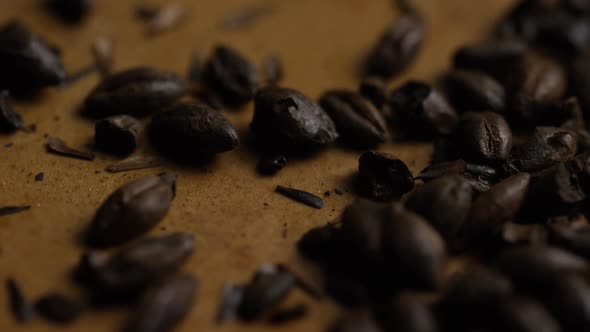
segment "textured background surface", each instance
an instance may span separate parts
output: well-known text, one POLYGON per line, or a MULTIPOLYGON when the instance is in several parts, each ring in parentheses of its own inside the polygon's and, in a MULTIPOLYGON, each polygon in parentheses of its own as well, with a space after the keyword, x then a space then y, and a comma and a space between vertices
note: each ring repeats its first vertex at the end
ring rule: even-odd
MULTIPOLYGON (((82 249, 76 242, 77 234, 87 225, 97 207, 110 192, 132 179, 168 170, 178 174, 178 195, 168 216, 153 233, 158 234, 182 230, 197 236, 196 252, 183 268, 198 275, 201 282, 198 303, 177 331, 263 331, 277 328, 258 323, 245 326, 233 323, 218 327, 212 324, 219 293, 225 281, 243 282, 263 262, 284 262, 314 281, 313 270, 295 254, 294 243, 306 230, 334 219, 354 196, 350 193, 328 197, 324 208, 320 211, 292 202, 272 192, 277 184, 301 188, 317 194, 336 188, 349 189, 348 180, 355 170, 359 153, 335 147, 306 160, 292 162, 274 178, 259 178, 255 172, 256 159, 248 145, 248 125, 252 112, 250 105, 240 112, 224 112, 237 128, 244 143, 238 150, 218 156, 210 165, 195 167, 169 165, 155 169, 115 174, 101 171, 116 159, 100 154, 94 162, 71 159, 45 153, 43 134, 60 137, 76 148, 84 146, 93 136, 93 123, 76 115, 76 108, 99 79, 94 75, 65 90, 49 89, 36 101, 15 103, 27 123, 37 123, 37 133, 0 136, 0 205, 33 205, 30 211, 0 219, 0 331, 117 331, 126 312, 124 308, 109 310, 87 310, 79 320, 65 330, 38 319, 26 326, 17 325, 9 315, 3 281, 8 275, 16 278, 29 298, 33 299, 48 291, 62 291, 75 296, 81 295, 68 279, 70 269, 78 260, 82 249), (36 182, 33 175, 45 171, 45 182, 36 182), (281 237, 285 228, 288 236, 281 237)), ((98 34, 110 34, 116 39, 116 70, 138 65, 148 65, 185 74, 192 50, 199 49, 207 52, 220 41, 234 46, 258 64, 268 52, 279 52, 286 66, 285 86, 297 88, 315 98, 325 89, 336 87, 355 88, 358 81, 358 64, 383 28, 398 15, 389 0, 318 0, 276 1, 276 11, 244 31, 221 31, 219 21, 228 13, 258 0, 182 1, 190 11, 190 19, 178 28, 153 38, 147 38, 141 25, 133 16, 133 0, 99 1, 93 14, 77 29, 64 25, 40 10, 37 0, 0 0, 0 22, 18 18, 61 48, 67 70, 73 71, 90 63, 89 45, 98 34)), ((393 82, 392 87, 407 78, 433 80, 439 72, 448 66, 450 53, 457 45, 484 36, 494 21, 515 1, 423 0, 416 4, 429 18, 431 31, 422 53, 411 70, 393 82)), ((296 291, 287 301, 310 303, 312 311, 307 318, 280 328, 285 331, 320 331, 336 317, 340 309, 326 301, 316 304, 296 291)), ((388 144, 378 149, 396 154, 416 173, 427 163, 430 146, 411 144, 388 144)))

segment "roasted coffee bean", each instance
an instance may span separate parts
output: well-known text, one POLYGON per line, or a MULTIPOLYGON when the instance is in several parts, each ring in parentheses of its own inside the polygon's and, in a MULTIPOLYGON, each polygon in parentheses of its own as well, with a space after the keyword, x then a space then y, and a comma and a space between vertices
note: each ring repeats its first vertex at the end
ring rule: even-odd
POLYGON ((379 143, 385 142, 388 137, 388 130, 385 120, 382 115, 374 105, 359 94, 350 91, 342 90, 331 90, 323 94, 319 102, 321 106, 332 119, 342 141, 351 146, 361 148, 368 147, 372 147, 379 143))
POLYGON ((549 51, 554 53, 568 55, 576 55, 584 52, 590 45, 590 24, 586 17, 577 17, 564 11, 555 11, 544 18, 538 25, 536 38, 536 42, 549 51))
POLYGON ((544 247, 526 246, 506 250, 497 258, 497 265, 499 269, 511 278, 518 286, 533 287, 541 286, 548 280, 568 274, 575 273, 588 273, 589 266, 585 259, 560 249, 553 247, 544 247))
POLYGON ((338 137, 334 123, 321 107, 301 93, 295 90, 276 87, 267 87, 262 89, 256 94, 254 116, 250 127, 254 134, 263 140, 282 146, 294 148, 319 147, 333 143, 338 137))
POLYGON ((287 160, 285 156, 281 155, 275 155, 273 156, 269 156, 261 158, 258 164, 257 169, 260 174, 265 175, 273 175, 277 173, 286 166, 287 160))
POLYGON ((473 70, 483 72, 493 77, 500 82, 505 82, 511 79, 514 75, 520 71, 524 63, 525 54, 527 51, 527 45, 517 40, 487 40, 463 46, 455 52, 453 58, 454 68, 473 70))
POLYGON ((434 180, 422 186, 418 187, 410 196, 406 203, 406 207, 410 210, 422 216, 450 243, 453 241, 457 231, 459 230, 466 218, 470 208, 473 194, 473 189, 468 180, 459 175, 447 175, 434 180))
POLYGON ((492 165, 501 163, 507 159, 512 148, 512 132, 506 120, 500 114, 489 112, 469 112, 462 115, 456 128, 453 134, 454 147, 461 158, 469 161, 492 165))
POLYGON ((163 332, 170 331, 188 314, 196 300, 196 295, 198 286, 198 282, 193 276, 187 275, 181 275, 169 279, 154 287, 145 294, 134 311, 129 318, 124 329, 127 332, 163 332))
POLYGON ((264 58, 262 67, 262 71, 264 75, 264 80, 266 85, 276 85, 283 79, 284 75, 284 67, 281 59, 278 54, 270 54, 264 58))
POLYGON ((390 104, 395 120, 395 124, 409 136, 426 137, 431 137, 438 134, 450 134, 459 119, 455 111, 441 94, 426 83, 415 81, 411 81, 394 91, 390 97, 390 104))
POLYGON ((14 111, 11 101, 9 92, 5 90, 0 92, 0 132, 12 132, 23 127, 23 122, 22 118, 20 114, 14 111))
POLYGON ((560 100, 564 96, 567 88, 567 80, 565 72, 560 64, 549 59, 543 58, 532 58, 526 61, 520 76, 517 75, 513 83, 509 85, 511 90, 514 91, 511 103, 511 111, 516 113, 524 122, 534 119, 538 108, 547 107, 547 103, 560 100))
POLYGON ((258 74, 255 67, 244 57, 236 50, 226 46, 222 45, 216 47, 213 53, 205 65, 203 75, 204 82, 223 99, 224 103, 233 106, 240 106, 253 98, 259 84, 258 74))
POLYGON ((99 247, 107 247, 123 243, 136 237, 146 232, 162 220, 165 216, 175 195, 176 187, 176 177, 168 172, 157 176, 146 177, 130 182, 116 190, 106 199, 98 210, 88 230, 87 241, 89 245, 99 247))
POLYGON ((81 307, 78 303, 63 295, 55 293, 51 293, 40 298, 35 304, 36 311, 42 315, 46 319, 57 323, 66 324, 72 323, 73 321, 77 319, 81 311, 81 307))
POLYGON ((358 91, 363 97, 372 102, 374 106, 381 110, 387 100, 387 89, 386 82, 382 79, 378 77, 374 76, 370 76, 364 78, 360 83, 358 91))
POLYGON ((482 193, 473 203, 466 220, 459 232, 460 236, 467 246, 485 246, 485 241, 489 240, 500 233, 504 224, 512 220, 519 211, 525 198, 529 187, 530 175, 526 173, 520 173, 506 179, 491 187, 489 191, 482 193))
POLYGON ((575 132, 579 132, 583 130, 585 125, 582 110, 579 101, 577 97, 572 97, 564 100, 557 100, 550 102, 543 103, 542 105, 537 104, 533 109, 532 113, 524 114, 528 117, 525 121, 532 126, 551 126, 571 130, 575 132))
POLYGON ((291 289, 295 286, 296 276, 292 273, 288 271, 279 269, 275 266, 262 266, 244 288, 242 299, 238 308, 238 314, 240 318, 245 321, 251 321, 258 318, 263 314, 272 308, 285 298, 291 289))
POLYGON ((478 111, 491 111, 501 113, 505 111, 506 107, 506 94, 504 88, 493 78, 481 72, 466 70, 455 70, 445 77, 445 85, 448 96, 459 112, 478 111))
POLYGON ((170 107, 154 116, 150 125, 149 133, 152 143, 164 153, 173 157, 190 160, 206 158, 216 154, 232 150, 239 145, 239 138, 231 123, 220 113, 206 106, 192 103, 182 103, 170 107))
POLYGON ((447 162, 433 163, 428 166, 421 171, 415 178, 417 180, 421 180, 426 183, 441 177, 443 176, 455 174, 461 175, 465 173, 467 168, 467 164, 464 160, 460 159, 459 160, 449 161, 447 162))
POLYGON ((405 14, 387 28, 380 38, 368 57, 365 70, 367 75, 372 75, 385 78, 389 78, 399 73, 405 69, 413 62, 420 50, 426 34, 426 25, 424 19, 418 15, 412 14, 405 14))
POLYGON ((216 317, 216 322, 221 323, 228 320, 234 319, 237 315, 237 311, 240 304, 242 300, 244 288, 245 287, 232 284, 226 284, 223 289, 221 297, 219 306, 216 317))
POLYGON ((64 20, 68 22, 77 22, 86 16, 90 12, 94 5, 94 0, 49 0, 48 3, 49 8, 51 9, 64 20))
POLYGON ((79 271, 87 270, 86 276, 81 275, 84 282, 90 286, 100 301, 118 301, 136 297, 140 293, 154 283, 176 272, 192 253, 194 249, 194 239, 191 235, 180 233, 175 233, 167 236, 147 238, 136 243, 107 259, 97 258, 90 256, 78 267, 79 271))
POLYGON ((7 89, 15 93, 30 93, 47 86, 53 86, 58 85, 65 79, 66 74, 58 54, 49 46, 45 40, 31 32, 24 26, 17 22, 12 22, 0 27, 0 72, 2 72, 0 80, 0 89, 7 89))
POLYGON ((60 155, 75 158, 92 161, 95 157, 94 153, 91 152, 78 150, 70 147, 62 140, 58 138, 54 137, 48 137, 46 147, 48 151, 60 155))
POLYGON ((392 155, 373 151, 369 151, 362 154, 359 160, 357 187, 359 194, 365 197, 378 201, 390 201, 402 198, 400 197, 414 188, 414 180, 410 171, 403 161, 392 155))
MULTIPOLYGON (((341 215, 341 249, 346 249, 348 252, 349 260, 356 261, 360 264, 367 265, 377 265, 382 261, 383 239, 383 231, 386 211, 384 205, 364 200, 359 200, 348 206, 341 215)), ((338 241, 333 237, 332 242, 338 241)))
POLYGON ((520 244, 539 245, 547 243, 548 234, 544 226, 535 224, 526 224, 508 223, 503 226, 502 231, 501 238, 504 243, 509 245, 520 244))
POLYGON ((488 318, 489 326, 493 326, 498 331, 544 332, 562 332, 559 324, 547 309, 540 303, 530 298, 519 296, 515 296, 499 300, 491 311, 490 317, 488 318))
POLYGON ((145 67, 130 69, 116 73, 104 79, 86 98, 84 106, 86 112, 91 115, 105 116, 115 114, 128 114, 140 116, 158 112, 164 107, 172 103, 186 92, 186 84, 181 78, 172 73, 145 67))
POLYGON ((570 160, 574 157, 577 149, 577 138, 575 133, 569 130, 551 127, 537 127, 532 137, 526 143, 514 146, 507 161, 506 166, 508 172, 538 172, 560 163, 570 160))
POLYGON ((332 224, 327 224, 327 225, 312 229, 303 235, 297 244, 297 248, 300 254, 311 260, 321 261, 329 258, 338 250, 336 245, 339 232, 332 224))
POLYGON ((445 244, 440 235, 423 219, 412 212, 406 210, 399 204, 395 204, 389 210, 388 221, 384 226, 383 235, 383 252, 384 258, 392 272, 392 278, 399 278, 400 285, 418 289, 435 289, 440 285, 442 272, 447 260, 445 244))
POLYGON ((415 179, 424 181, 426 183, 443 176, 456 174, 461 175, 469 182, 474 190, 478 192, 483 192, 488 190, 496 181, 499 176, 498 172, 494 168, 487 166, 470 163, 466 163, 463 159, 453 161, 434 163, 428 166, 423 170, 420 173, 415 179))
POLYGON ((438 332, 437 322, 427 303, 414 294, 402 294, 395 297, 390 304, 386 305, 378 310, 377 317, 385 331, 438 332))
POLYGON ((269 323, 276 325, 279 324, 283 324, 287 323, 304 318, 308 314, 309 308, 304 304, 300 304, 290 308, 284 309, 273 313, 269 319, 269 323))
POLYGON ((551 216, 572 214, 575 210, 575 206, 584 201, 586 195, 581 186, 579 176, 568 164, 559 164, 536 175, 531 182, 530 189, 525 199, 519 218, 521 221, 538 222, 544 222, 547 217, 551 216))
POLYGON ((382 332, 382 330, 370 315, 362 314, 358 314, 356 315, 344 315, 335 323, 328 329, 328 332, 382 332))
POLYGON ((538 287, 533 286, 533 290, 538 298, 560 323, 563 331, 572 332, 579 331, 580 327, 585 327, 590 326, 590 286, 587 280, 580 276, 576 275, 560 275, 558 276, 552 275, 550 279, 538 287))
POLYGON ((313 207, 317 209, 321 209, 324 204, 323 200, 319 197, 308 192, 302 190, 290 188, 278 185, 275 190, 278 193, 291 199, 306 205, 313 207))
POLYGON ((453 279, 443 293, 442 297, 436 305, 436 309, 446 330, 453 331, 451 330, 467 331, 471 329, 476 329, 489 322, 490 311, 498 301, 512 293, 513 289, 511 282, 507 277, 496 271, 488 267, 481 265, 471 265, 453 279))
POLYGON ((588 259, 590 256, 590 225, 585 225, 576 227, 572 225, 567 225, 553 224, 549 226, 550 241, 555 245, 562 247, 588 259))
POLYGON ((130 116, 124 115, 117 115, 98 121, 95 126, 95 133, 94 142, 96 147, 100 150, 120 155, 127 155, 133 152, 137 146, 142 127, 141 123, 136 119, 130 116))
POLYGON ((10 308, 13 315, 16 320, 23 323, 28 322, 32 319, 33 311, 31 307, 20 288, 14 279, 7 279, 5 282, 8 299, 10 308))

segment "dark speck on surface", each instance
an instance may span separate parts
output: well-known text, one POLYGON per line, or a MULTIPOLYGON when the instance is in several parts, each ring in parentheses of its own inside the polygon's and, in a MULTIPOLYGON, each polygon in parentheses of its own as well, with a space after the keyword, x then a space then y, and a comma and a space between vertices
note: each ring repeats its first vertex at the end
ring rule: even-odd
POLYGON ((329 191, 325 191, 323 195, 326 197, 330 196, 331 194, 332 193, 328 190, 329 191))
POLYGON ((336 188, 332 191, 338 195, 343 195, 344 193, 343 191, 337 188, 336 188))
POLYGON ((15 144, 12 142, 8 142, 10 143, 6 143, 4 146, 5 148, 9 148, 13 146, 15 144))

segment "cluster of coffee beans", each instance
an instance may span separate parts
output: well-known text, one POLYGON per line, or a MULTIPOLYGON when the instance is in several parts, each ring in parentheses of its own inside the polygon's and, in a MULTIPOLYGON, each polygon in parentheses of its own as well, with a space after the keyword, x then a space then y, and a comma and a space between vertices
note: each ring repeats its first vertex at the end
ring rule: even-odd
MULTIPOLYGON (((385 30, 369 53, 358 91, 329 89, 316 101, 297 90, 279 85, 284 73, 279 57, 271 55, 265 61, 261 72, 235 48, 219 44, 207 58, 195 52, 187 78, 155 68, 139 67, 111 73, 110 43, 99 39, 93 48, 94 66, 104 77, 83 101, 83 114, 96 119, 94 146, 95 150, 128 157, 147 141, 161 156, 174 161, 206 161, 218 154, 236 149, 240 142, 237 132, 220 110, 237 109, 253 101, 254 112, 250 126, 260 158, 258 169, 262 175, 277 175, 292 154, 305 155, 337 143, 355 149, 371 149, 394 139, 433 141, 432 163, 415 177, 404 162, 392 154, 364 150, 357 163, 356 194, 362 198, 346 208, 339 221, 310 230, 298 243, 298 252, 319 265, 324 275, 326 293, 343 306, 357 308, 358 314, 345 316, 329 329, 335 331, 434 332, 438 331, 575 332, 590 330, 590 225, 587 220, 590 200, 590 136, 584 120, 590 113, 590 1, 580 0, 522 0, 498 25, 493 37, 458 48, 440 84, 411 80, 388 92, 387 80, 407 69, 420 51, 427 32, 426 19, 407 1, 397 0, 403 14, 385 30)), ((85 242, 87 249, 75 270, 75 278, 93 304, 133 303, 135 308, 124 327, 127 332, 169 331, 191 310, 199 284, 195 277, 178 271, 194 250, 194 237, 181 233, 139 239, 164 219, 176 195, 176 176, 164 173, 132 181, 113 192, 97 211, 86 232, 85 242), (108 255, 105 250, 122 245, 122 249, 108 255)), ((15 21, 0 27, 0 131, 29 130, 11 104, 10 95, 27 96, 47 87, 69 83, 74 75, 67 75, 56 48, 15 21)), ((316 298, 318 293, 283 265, 263 265, 246 285, 228 284, 223 293, 217 320, 285 322, 304 317, 308 309, 304 303, 284 310, 277 307, 295 286, 316 298)), ((83 306, 62 294, 50 293, 36 301, 35 309, 50 320, 67 324, 77 318, 83 306)), ((158 11, 143 7, 136 13, 148 23, 150 33, 170 28, 183 17, 181 7, 171 6, 158 11)), ((69 22, 79 21, 93 6, 93 0, 51 1, 46 5, 69 22)), ((14 279, 6 282, 13 310, 19 320, 28 321, 33 313, 14 279)), ((73 149, 57 137, 47 138, 48 151, 91 161, 95 153, 73 149)), ((277 186, 277 193, 320 210, 324 200, 302 190, 277 186)), ((158 165, 156 160, 131 158, 108 169, 116 171, 158 165)), ((248 21, 268 10, 261 7, 226 24, 248 21)), ((25 211, 29 206, 0 207, 0 215, 25 211)))

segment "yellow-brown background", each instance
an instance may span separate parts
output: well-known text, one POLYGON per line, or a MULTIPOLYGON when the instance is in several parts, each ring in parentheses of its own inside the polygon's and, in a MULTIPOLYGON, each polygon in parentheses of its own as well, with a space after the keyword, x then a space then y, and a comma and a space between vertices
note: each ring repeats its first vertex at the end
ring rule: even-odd
MULTIPOLYGON (((292 202, 272 192, 276 184, 301 188, 317 194, 336 188, 347 188, 347 180, 356 168, 358 153, 337 148, 327 150, 308 160, 293 162, 275 177, 259 178, 254 171, 256 158, 246 146, 219 156, 209 166, 192 168, 169 165, 155 169, 116 174, 96 173, 116 159, 100 154, 94 162, 71 159, 45 153, 43 134, 58 136, 74 146, 84 146, 93 135, 93 123, 76 116, 76 108, 99 78, 94 75, 65 90, 50 89, 37 101, 15 103, 27 123, 37 123, 37 133, 19 133, 0 136, 0 206, 30 204, 31 211, 0 218, 0 282, 9 276, 16 278, 30 300, 55 289, 78 297, 78 292, 68 279, 68 273, 82 252, 75 237, 88 223, 97 207, 110 192, 127 181, 166 169, 178 174, 178 194, 167 217, 153 233, 159 234, 182 230, 197 236, 196 252, 183 268, 198 275, 201 282, 198 302, 177 331, 263 331, 273 329, 288 331, 321 331, 336 317, 340 309, 327 301, 315 303, 298 293, 290 297, 291 304, 303 301, 311 305, 311 313, 303 320, 278 328, 259 323, 247 325, 232 323, 219 327, 213 323, 219 292, 226 281, 246 281, 257 266, 265 262, 285 262, 314 281, 311 269, 295 254, 294 243, 306 230, 336 218, 344 206, 354 198, 352 194, 328 196, 324 209, 320 211, 292 202), (45 172, 46 180, 37 183, 33 177, 37 172, 45 172), (284 223, 288 233, 286 238, 281 237, 284 223), (9 148, 3 147, 9 141, 15 144, 9 148)), ((142 25, 133 16, 133 0, 97 0, 96 11, 77 29, 64 25, 39 9, 38 0, 0 0, 0 23, 16 17, 62 48, 65 66, 71 72, 90 63, 89 46, 94 37, 101 34, 113 35, 117 45, 116 70, 138 65, 148 65, 185 74, 193 49, 209 51, 213 45, 223 42, 235 47, 257 63, 269 52, 279 52, 287 69, 284 85, 299 89, 315 98, 325 89, 336 87, 355 88, 358 81, 358 66, 363 56, 385 26, 398 15, 388 0, 275 0, 276 12, 243 31, 223 31, 219 29, 219 20, 229 12, 260 0, 183 1, 190 13, 189 20, 178 28, 153 38, 146 38, 142 25)), ((431 80, 449 64, 449 55, 459 44, 485 36, 494 21, 510 7, 512 0, 475 1, 471 0, 422 0, 415 3, 429 18, 430 33, 423 49, 412 69, 393 82, 392 87, 407 78, 431 80)), ((8 310, 3 286, 0 290, 0 331, 116 331, 127 313, 124 308, 98 311, 90 310, 71 326, 64 328, 37 319, 31 324, 22 326, 14 322, 8 310)), ((396 154, 408 164, 415 174, 426 164, 430 149, 427 145, 387 144, 378 149, 396 154)), ((225 112, 246 142, 252 111, 249 105, 242 112, 225 112)))

